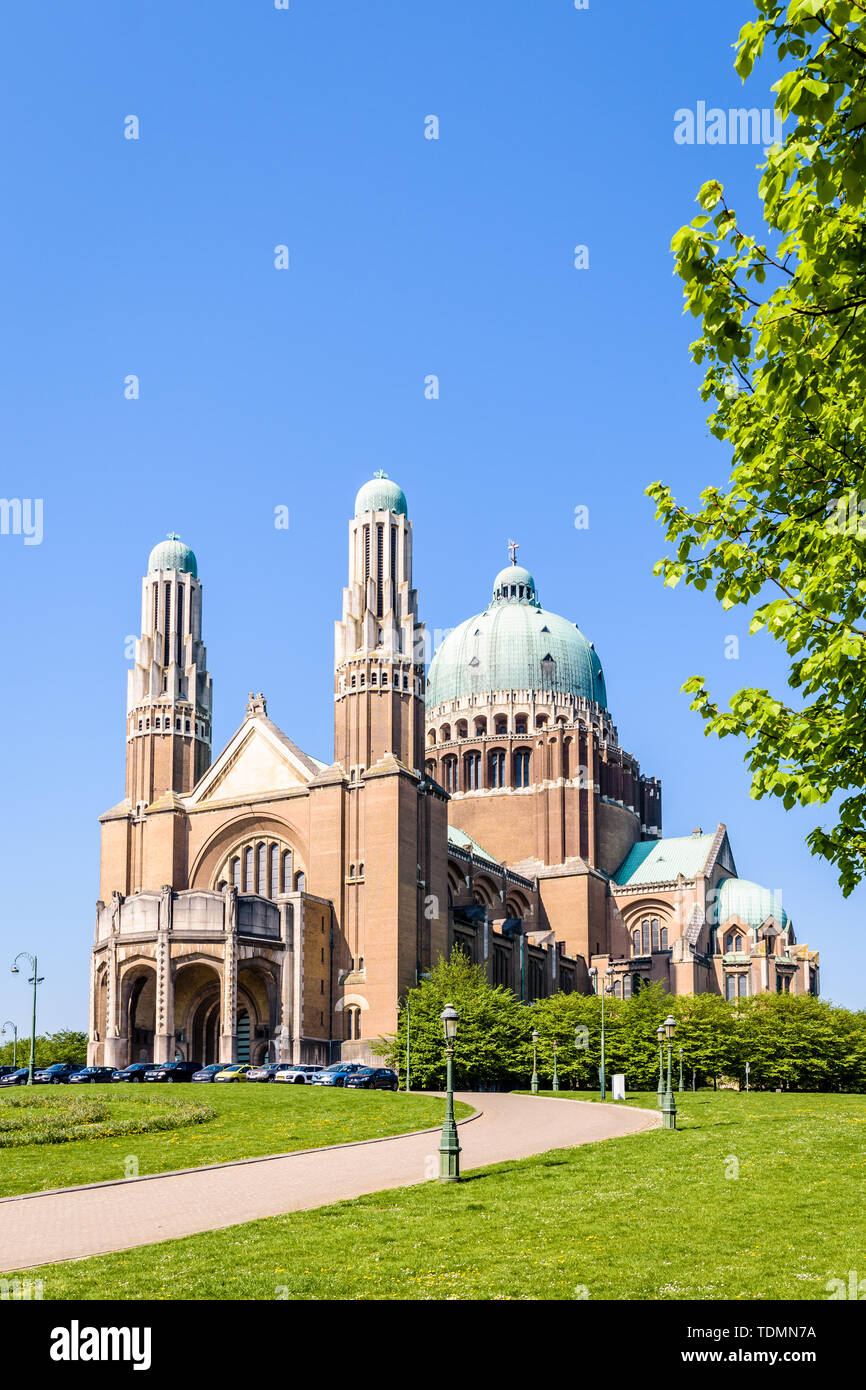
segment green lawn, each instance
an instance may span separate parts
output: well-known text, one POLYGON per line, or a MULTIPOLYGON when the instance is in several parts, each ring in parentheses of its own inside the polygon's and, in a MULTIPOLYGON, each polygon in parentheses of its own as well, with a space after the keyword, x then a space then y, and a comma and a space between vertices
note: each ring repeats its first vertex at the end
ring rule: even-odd
MULTIPOLYGON (((658 1130, 477 1170, 454 1188, 430 1183, 117 1254, 41 1269, 45 1299, 545 1299, 825 1299, 827 1280, 866 1270, 866 1240, 862 1217, 866 1099, 860 1096, 748 1094, 702 1091, 678 1095, 681 1127, 674 1133, 658 1130)), ((632 1097, 630 1103, 654 1107, 655 1093, 632 1097)))
MULTIPOLYGON (((204 1104, 218 1112, 212 1120, 168 1132, 140 1133, 0 1149, 0 1196, 119 1178, 136 1171, 140 1175, 397 1134, 442 1124, 445 1101, 432 1096, 265 1083, 114 1086, 36 1087, 34 1093, 71 1104, 100 1097, 108 1101, 111 1121, 133 1121, 162 1109, 156 1102, 204 1104), (136 1160, 137 1169, 126 1163, 128 1159, 136 1160)), ((0 1119, 16 1113, 3 1107, 6 1096, 0 1094, 0 1119)), ((24 1088, 9 1090, 10 1098, 24 1093, 24 1088)), ((463 1105, 460 1115, 471 1112, 463 1105)))

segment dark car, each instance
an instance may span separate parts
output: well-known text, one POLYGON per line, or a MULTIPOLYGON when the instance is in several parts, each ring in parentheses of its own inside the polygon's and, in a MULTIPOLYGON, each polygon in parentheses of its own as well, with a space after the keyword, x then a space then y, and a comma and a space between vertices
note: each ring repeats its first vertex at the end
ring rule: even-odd
POLYGON ((192 1062, 184 1061, 175 1061, 157 1065, 145 1072, 145 1082, 163 1082, 170 1083, 191 1081, 193 1075, 201 1069, 201 1063, 197 1061, 192 1062))
POLYGON ((2 1065, 0 1068, 0 1078, 7 1075, 11 1074, 13 1071, 19 1069, 15 1066, 9 1065, 2 1065))
POLYGON ((114 1082, 114 1068, 102 1066, 89 1066, 70 1075, 69 1080, 70 1084, 81 1083, 99 1084, 114 1082))
POLYGON ((26 1066, 22 1068, 13 1069, 8 1073, 0 1078, 0 1086, 24 1085, 28 1082, 29 1070, 26 1066))
POLYGON ((123 1069, 115 1069, 113 1073, 113 1080, 120 1082, 143 1082, 146 1072, 152 1069, 154 1063, 148 1062, 139 1062, 129 1065, 123 1069))
POLYGON ((344 1087, 349 1076, 361 1070, 361 1063, 335 1063, 326 1067, 312 1077, 311 1084, 316 1085, 337 1086, 344 1087))
POLYGON ((382 1068, 363 1067, 346 1078, 345 1087, 352 1088, 379 1089, 396 1091, 399 1086, 399 1078, 393 1070, 382 1068))
POLYGON ((84 1069, 82 1065, 64 1062, 49 1065, 34 1072, 34 1084, 66 1084, 72 1075, 84 1069))
POLYGON ((229 1064, 225 1063, 214 1063, 206 1066, 195 1072, 191 1077, 192 1082, 213 1082, 216 1075, 221 1071, 225 1070, 229 1064))

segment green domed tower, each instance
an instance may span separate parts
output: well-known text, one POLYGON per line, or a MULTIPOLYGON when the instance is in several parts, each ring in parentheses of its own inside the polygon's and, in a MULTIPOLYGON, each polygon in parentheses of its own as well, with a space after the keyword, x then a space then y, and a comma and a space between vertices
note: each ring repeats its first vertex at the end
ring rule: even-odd
POLYGON ((212 689, 202 634, 202 593, 195 553, 172 531, 151 550, 142 587, 141 637, 136 643, 134 668, 128 672, 127 725, 127 797, 134 807, 150 803, 168 791, 182 794, 190 791, 209 766, 211 758, 212 689))

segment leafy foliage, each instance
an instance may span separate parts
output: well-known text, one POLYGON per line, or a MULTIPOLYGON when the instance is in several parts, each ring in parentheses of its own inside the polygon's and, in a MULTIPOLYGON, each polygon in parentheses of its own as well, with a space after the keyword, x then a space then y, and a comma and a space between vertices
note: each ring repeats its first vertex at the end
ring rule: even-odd
MULTIPOLYGON (((670 1012, 677 1022, 673 1046, 673 1074, 677 1085, 681 1047, 685 1085, 723 1081, 744 1084, 748 1060, 752 1089, 866 1091, 866 1013, 845 1010, 810 995, 761 995, 729 1002, 716 995, 669 996, 656 984, 625 1000, 605 1000, 605 1074, 624 1073, 629 1092, 656 1090, 659 1072, 658 1026, 670 1012)), ((532 1031, 537 1030, 537 1063, 542 1089, 549 1089, 553 1073, 554 1041, 560 1086, 564 1089, 596 1090, 601 1059, 601 997, 563 992, 525 1006, 508 989, 488 985, 482 967, 472 965, 465 953, 455 946, 449 961, 440 961, 428 979, 409 992, 411 1081, 413 1088, 443 1089, 445 1078, 444 1046, 440 1016, 446 1002, 452 1002, 461 1016, 455 1048, 455 1084, 458 1089, 526 1088, 532 1072, 532 1031)), ((396 1035, 378 1046, 405 1083, 407 1001, 402 1001, 396 1035)))
MULTIPOLYGON (((35 1067, 44 1067, 56 1062, 67 1062, 85 1065, 87 1058, 87 1034, 81 1031, 64 1029, 52 1034, 37 1035, 35 1051, 35 1067)), ((30 1048, 30 1036, 19 1032, 17 1044, 17 1058, 19 1066, 27 1066, 29 1062, 30 1048)), ((11 1064, 13 1060, 13 1042, 9 1039, 0 1049, 0 1064, 11 1064)))
POLYGON ((725 487, 706 487, 695 512, 679 504, 662 481, 648 487, 672 550, 655 568, 666 584, 712 585, 722 608, 754 605, 750 631, 763 630, 783 646, 789 659, 787 700, 758 687, 738 690, 724 710, 714 701, 701 675, 683 685, 711 734, 744 736, 753 796, 779 795, 786 806, 824 804, 844 793, 830 828, 815 827, 806 838, 811 850, 835 864, 846 896, 866 873, 866 740, 862 715, 866 695, 866 258, 866 9, 852 0, 755 0, 758 18, 741 29, 735 66, 744 81, 766 48, 792 63, 774 87, 777 109, 794 123, 783 143, 770 148, 759 186, 771 247, 743 227, 717 180, 704 184, 697 197, 703 213, 674 235, 672 246, 688 312, 701 320, 701 336, 691 345, 694 361, 706 367, 701 396, 712 403, 711 432, 732 448, 732 472, 725 487))

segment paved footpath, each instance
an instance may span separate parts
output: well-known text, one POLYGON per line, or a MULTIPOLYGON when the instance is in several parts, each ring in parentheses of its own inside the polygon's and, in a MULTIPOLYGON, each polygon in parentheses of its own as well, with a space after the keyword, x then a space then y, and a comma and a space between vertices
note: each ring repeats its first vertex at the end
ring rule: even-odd
MULTIPOLYGON (((353 1198, 376 1191, 423 1182, 438 1174, 439 1130, 279 1156, 0 1200, 0 1272, 117 1251, 353 1198)), ((461 1171, 640 1131, 659 1125, 659 1117, 650 1111, 592 1103, 495 1093, 461 1093, 459 1097, 482 1113, 460 1123, 461 1171)))

